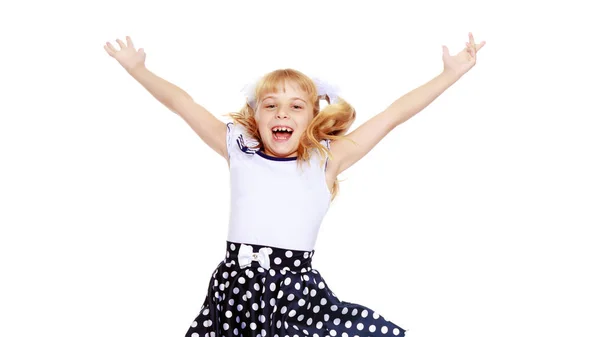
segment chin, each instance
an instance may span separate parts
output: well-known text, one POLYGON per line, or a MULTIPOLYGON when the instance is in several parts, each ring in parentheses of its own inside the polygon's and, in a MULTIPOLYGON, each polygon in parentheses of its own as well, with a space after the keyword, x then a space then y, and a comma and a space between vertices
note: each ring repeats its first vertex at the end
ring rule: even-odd
POLYGON ((296 156, 299 142, 293 134, 289 135, 289 137, 278 137, 275 133, 271 133, 268 141, 263 140, 268 146, 270 151, 277 157, 289 157, 296 156))
POLYGON ((293 157, 297 156, 297 146, 292 148, 292 147, 288 148, 288 147, 283 148, 279 146, 270 146, 269 150, 272 154, 274 156, 283 158, 288 157, 293 157))
POLYGON ((268 145, 268 152, 272 153, 273 156, 280 157, 293 157, 297 156, 297 152, 298 146, 297 142, 283 143, 279 142, 275 143, 271 141, 268 145))

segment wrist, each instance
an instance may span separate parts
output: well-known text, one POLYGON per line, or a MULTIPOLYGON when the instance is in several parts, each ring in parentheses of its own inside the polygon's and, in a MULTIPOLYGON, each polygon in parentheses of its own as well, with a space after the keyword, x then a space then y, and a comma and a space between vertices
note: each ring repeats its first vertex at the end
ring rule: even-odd
POLYGON ((441 78, 450 85, 454 84, 457 81, 462 77, 462 74, 459 74, 454 71, 446 69, 445 68, 439 76, 441 78))
POLYGON ((125 67, 126 71, 132 76, 134 77, 139 74, 145 71, 147 71, 147 69, 144 64, 139 64, 129 68, 125 67))

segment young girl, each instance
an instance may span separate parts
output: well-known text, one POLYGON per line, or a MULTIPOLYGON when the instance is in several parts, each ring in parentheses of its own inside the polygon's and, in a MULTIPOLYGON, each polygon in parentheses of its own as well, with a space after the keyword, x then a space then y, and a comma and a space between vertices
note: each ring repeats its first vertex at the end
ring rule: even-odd
POLYGON ((355 110, 324 83, 316 81, 297 71, 289 69, 272 71, 248 89, 246 105, 239 112, 230 114, 234 122, 223 123, 197 103, 184 91, 154 74, 145 67, 145 54, 142 48, 136 50, 131 39, 118 40, 119 50, 107 42, 105 50, 159 101, 186 121, 204 142, 228 161, 231 181, 231 210, 225 257, 212 274, 204 303, 185 337, 242 337, 404 336, 405 330, 365 306, 338 299, 317 270, 312 268, 313 249, 322 220, 337 192, 337 176, 362 158, 390 131, 423 109, 476 64, 476 53, 486 42, 476 44, 471 33, 465 49, 453 57, 443 46, 444 71, 432 80, 398 99, 389 107, 350 133, 346 134, 355 118, 355 110), (326 100, 329 104, 321 110, 319 100, 326 100))

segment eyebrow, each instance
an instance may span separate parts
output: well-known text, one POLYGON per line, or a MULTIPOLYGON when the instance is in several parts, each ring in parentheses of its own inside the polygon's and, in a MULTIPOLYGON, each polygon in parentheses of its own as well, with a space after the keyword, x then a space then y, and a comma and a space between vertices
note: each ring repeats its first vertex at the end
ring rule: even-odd
MULTIPOLYGON (((261 101, 261 103, 265 100, 269 98, 277 99, 276 98, 274 95, 268 95, 264 97, 261 101)), ((305 100, 299 97, 292 97, 292 101, 293 100, 297 99, 302 101, 306 104, 308 104, 305 100)))

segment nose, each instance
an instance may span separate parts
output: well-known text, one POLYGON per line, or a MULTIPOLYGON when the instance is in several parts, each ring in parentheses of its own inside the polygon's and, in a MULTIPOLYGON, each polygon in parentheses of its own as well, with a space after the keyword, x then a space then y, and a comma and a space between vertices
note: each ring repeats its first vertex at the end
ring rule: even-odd
POLYGON ((276 114, 276 118, 281 119, 290 117, 289 116, 287 110, 284 108, 279 108, 276 114))

